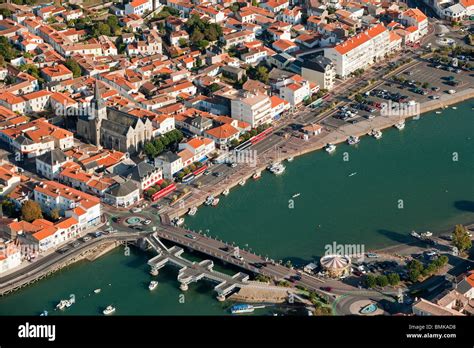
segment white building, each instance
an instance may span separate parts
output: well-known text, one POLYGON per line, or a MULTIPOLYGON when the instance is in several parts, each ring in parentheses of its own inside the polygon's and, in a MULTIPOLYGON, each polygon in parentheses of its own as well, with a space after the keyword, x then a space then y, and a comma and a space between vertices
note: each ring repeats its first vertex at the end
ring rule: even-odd
POLYGON ((122 183, 118 183, 110 188, 105 194, 104 201, 114 206, 119 207, 128 207, 133 205, 140 200, 140 191, 138 186, 133 180, 129 180, 122 183))
POLYGON ((51 180, 55 179, 58 176, 62 169, 61 169, 64 164, 71 160, 59 149, 55 149, 51 151, 44 154, 40 156, 36 157, 35 162, 36 160, 36 172, 41 175, 51 180))
POLYGON ((168 151, 155 158, 155 166, 162 169, 163 177, 166 179, 172 179, 174 175, 178 172, 183 169, 183 163, 181 157, 172 152, 168 151))
POLYGON ((400 14, 399 18, 402 23, 403 24, 408 27, 417 27, 417 36, 418 34, 417 40, 424 36, 428 33, 428 19, 426 15, 420 10, 416 8, 411 8, 400 14))
POLYGON ((232 100, 231 101, 231 117, 238 120, 243 121, 250 124, 252 128, 254 128, 262 124, 271 122, 272 118, 272 104, 268 95, 259 93, 242 92, 242 95, 232 100))
POLYGON ((349 76, 350 74, 359 69, 365 69, 378 61, 382 60, 389 50, 390 40, 389 32, 381 23, 377 25, 331 48, 325 49, 324 56, 328 58, 334 63, 337 74, 344 78, 349 76))
POLYGON ((14 241, 8 240, 0 239, 0 274, 8 271, 20 265, 21 263, 21 254, 20 249, 12 242, 14 241))
POLYGON ((90 226, 96 225, 100 222, 101 212, 101 206, 99 198, 64 185, 54 181, 45 181, 36 186, 34 190, 34 200, 39 203, 43 210, 48 213, 55 209, 59 210, 60 214, 66 217, 72 217, 78 221, 78 227, 81 231, 90 226))
POLYGON ((151 12, 153 8, 153 0, 133 0, 125 5, 125 14, 127 15, 132 14, 139 15, 139 16, 143 15, 146 11, 151 12))

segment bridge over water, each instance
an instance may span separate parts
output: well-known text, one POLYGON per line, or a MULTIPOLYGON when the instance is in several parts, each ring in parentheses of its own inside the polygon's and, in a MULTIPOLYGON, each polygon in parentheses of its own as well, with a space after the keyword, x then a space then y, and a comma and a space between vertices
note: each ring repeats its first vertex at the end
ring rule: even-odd
POLYGON ((170 248, 166 247, 155 234, 153 234, 144 238, 152 248, 158 252, 158 255, 149 260, 148 264, 151 266, 151 275, 158 275, 159 270, 167 264, 171 264, 180 268, 177 279, 181 284, 179 288, 185 292, 188 288, 188 284, 203 279, 217 283, 215 287, 217 294, 218 301, 224 301, 227 295, 237 288, 241 288, 248 285, 248 275, 240 272, 232 276, 213 270, 214 264, 212 260, 204 260, 198 263, 187 260, 181 256, 184 250, 178 246, 174 246, 170 248))

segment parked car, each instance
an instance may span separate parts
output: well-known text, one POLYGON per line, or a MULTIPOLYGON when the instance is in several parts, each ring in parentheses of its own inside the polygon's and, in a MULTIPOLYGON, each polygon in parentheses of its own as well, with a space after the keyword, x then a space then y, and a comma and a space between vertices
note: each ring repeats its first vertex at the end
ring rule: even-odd
POLYGON ((332 288, 330 287, 320 287, 321 290, 328 292, 332 292, 332 288))

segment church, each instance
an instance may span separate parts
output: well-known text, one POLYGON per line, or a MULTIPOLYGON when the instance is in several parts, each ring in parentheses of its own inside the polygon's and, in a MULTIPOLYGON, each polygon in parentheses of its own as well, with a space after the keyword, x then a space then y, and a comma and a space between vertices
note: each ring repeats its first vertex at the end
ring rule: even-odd
POLYGON ((101 145, 106 148, 113 149, 123 152, 127 152, 131 154, 136 153, 143 147, 145 142, 152 139, 153 131, 152 122, 147 118, 139 118, 114 108, 107 107, 100 96, 97 79, 96 79, 94 97, 91 103, 89 115, 79 117, 77 123, 77 135, 86 141, 97 146, 101 145))

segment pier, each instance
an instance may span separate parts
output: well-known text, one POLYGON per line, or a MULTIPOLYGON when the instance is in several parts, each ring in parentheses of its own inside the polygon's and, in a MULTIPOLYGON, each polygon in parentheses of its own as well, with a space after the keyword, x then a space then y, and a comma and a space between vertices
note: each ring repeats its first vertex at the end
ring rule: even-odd
POLYGON ((248 281, 249 276, 240 272, 232 276, 213 270, 214 263, 210 260, 204 260, 198 263, 190 261, 180 256, 184 250, 178 246, 174 246, 168 249, 159 239, 155 234, 145 237, 145 239, 152 248, 158 252, 158 255, 148 261, 148 263, 151 267, 151 274, 156 276, 161 268, 168 264, 171 264, 180 268, 179 273, 177 278, 180 283, 180 289, 184 291, 188 290, 189 284, 203 279, 218 283, 215 287, 218 301, 224 301, 229 294, 236 289, 246 286, 248 281))

